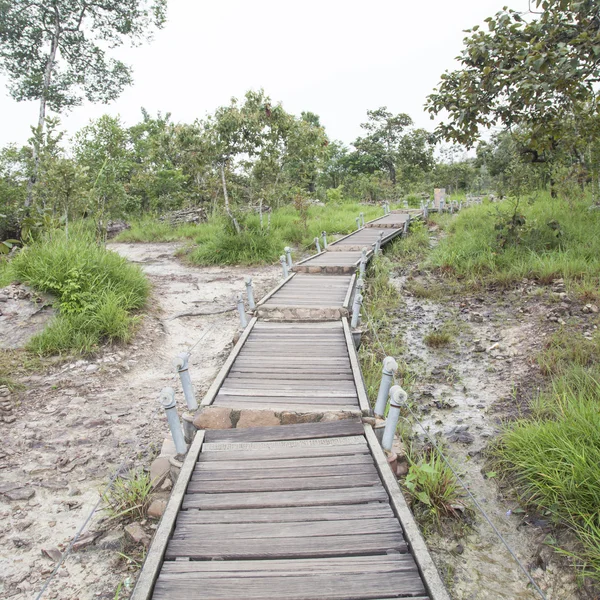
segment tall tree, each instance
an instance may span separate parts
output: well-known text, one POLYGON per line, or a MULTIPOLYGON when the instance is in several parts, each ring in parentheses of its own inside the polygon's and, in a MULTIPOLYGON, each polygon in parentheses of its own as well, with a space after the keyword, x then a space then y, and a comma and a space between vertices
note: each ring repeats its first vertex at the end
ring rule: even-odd
MULTIPOLYGON (((47 108, 59 113, 81 103, 84 98, 93 102, 108 102, 118 97, 126 85, 132 82, 131 68, 120 61, 107 56, 106 50, 120 46, 128 40, 136 45, 149 38, 152 27, 162 28, 166 18, 166 0, 0 0, 0 68, 9 78, 11 95, 18 101, 39 100, 39 111, 36 138, 43 132, 47 108)), ((35 142, 33 148, 35 166, 30 182, 27 206, 31 201, 31 189, 36 180, 39 163, 39 148, 35 142)))
POLYGON ((408 115, 403 113, 394 116, 385 106, 375 110, 366 112, 370 120, 360 126, 369 133, 364 137, 360 137, 353 143, 359 154, 367 155, 377 165, 378 169, 387 171, 392 184, 396 185, 396 170, 399 154, 400 144, 405 128, 413 124, 412 120, 408 115))
POLYGON ((532 0, 532 5, 541 11, 525 14, 505 9, 486 20, 487 29, 476 26, 466 32, 470 34, 464 41, 464 48, 458 58, 460 69, 443 74, 438 89, 428 97, 427 107, 432 116, 445 112, 448 116, 437 128, 436 133, 447 140, 470 146, 477 141, 481 129, 499 125, 528 131, 530 152, 535 156, 555 149, 555 145, 565 132, 565 126, 575 127, 580 135, 587 135, 592 127, 598 128, 597 86, 600 81, 600 5, 598 0, 532 0))

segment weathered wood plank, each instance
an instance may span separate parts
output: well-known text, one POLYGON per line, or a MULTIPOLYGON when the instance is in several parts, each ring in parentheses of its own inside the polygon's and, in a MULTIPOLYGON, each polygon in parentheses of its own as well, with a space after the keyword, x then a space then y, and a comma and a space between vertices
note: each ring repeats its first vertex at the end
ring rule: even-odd
POLYGON ((169 542, 165 556, 171 560, 181 555, 197 560, 261 558, 299 558, 337 556, 342 555, 346 556, 369 553, 385 553, 391 549, 402 553, 408 550, 401 534, 385 534, 373 533, 353 535, 335 535, 320 537, 268 538, 228 539, 224 538, 212 539, 193 535, 186 539, 173 539, 169 542))
POLYGON ((284 598, 288 600, 363 600, 378 599, 384 596, 391 598, 410 597, 414 598, 422 587, 418 573, 402 571, 386 573, 383 577, 378 573, 350 573, 339 576, 318 573, 307 576, 274 576, 234 578, 220 578, 213 581, 204 577, 195 578, 193 574, 165 574, 158 580, 154 598, 158 600, 190 600, 190 587, 196 583, 201 586, 203 600, 230 600, 234 598, 244 598, 244 600, 273 600, 273 598, 284 598))
MULTIPOLYGON (((359 438, 364 431, 364 427, 360 419, 346 419, 346 420, 321 423, 312 423, 293 425, 285 425, 278 427, 257 427, 249 429, 208 430, 205 434, 206 452, 210 452, 212 448, 211 443, 270 442, 300 440, 309 440, 325 438, 338 440, 336 444, 343 445, 344 439, 350 436, 359 438)), ((246 450, 256 450, 259 448, 253 445, 246 450)), ((295 444, 301 447, 307 444, 295 444)), ((289 443, 285 447, 292 447, 289 443)))
POLYGON ((305 490, 326 490, 352 487, 356 488, 376 486, 379 482, 378 474, 364 474, 352 473, 352 475, 337 475, 324 478, 308 476, 307 477, 236 480, 206 480, 200 481, 192 479, 187 489, 188 494, 197 493, 226 493, 249 492, 271 492, 305 490))
MULTIPOLYGON (((228 460, 217 460, 200 458, 197 464, 196 473, 202 468, 213 470, 229 470, 248 467, 254 469, 268 469, 298 467, 305 469, 313 467, 321 468, 334 465, 339 469, 342 464, 345 469, 348 465, 352 468, 359 465, 373 465, 373 459, 366 449, 363 453, 347 454, 332 453, 328 456, 304 457, 298 457, 292 452, 288 458, 252 458, 242 461, 233 459, 238 454, 234 452, 227 454, 228 460)), ((222 456, 223 452, 219 454, 213 456, 222 456)))
POLYGON ((204 524, 235 523, 275 523, 298 522, 328 521, 370 518, 384 518, 393 517, 394 515, 389 505, 384 503, 368 503, 370 504, 324 506, 290 507, 227 510, 193 509, 181 511, 177 521, 185 524, 198 523, 204 524))
POLYGON ((290 506, 318 506, 340 504, 359 504, 367 502, 387 502, 388 498, 386 493, 381 487, 355 489, 351 488, 328 490, 318 494, 312 491, 265 492, 245 493, 203 494, 187 494, 184 499, 183 504, 184 509, 195 508, 229 509, 246 508, 262 508, 290 506))
MULTIPOLYGON (((204 463, 198 463, 195 471, 192 477, 192 481, 247 480, 267 479, 290 478, 305 476, 310 472, 312 477, 316 479, 339 475, 345 471, 338 463, 331 466, 321 466, 317 469, 307 469, 306 466, 285 468, 255 468, 250 464, 245 469, 209 469, 204 463)), ((352 474, 360 475, 365 474, 378 474, 373 464, 365 462, 364 464, 353 464, 351 470, 352 474)))
POLYGON ((399 523, 395 517, 373 519, 306 522, 291 522, 274 526, 270 523, 259 523, 249 524, 245 523, 223 524, 178 523, 172 538, 174 540, 192 540, 196 538, 233 540, 240 539, 265 539, 322 537, 350 535, 387 534, 403 534, 399 523))
POLYGON ((359 404, 361 409, 365 415, 371 413, 371 409, 363 379, 357 354, 354 345, 350 329, 347 318, 342 318, 342 323, 346 339, 350 362, 354 375, 359 404))

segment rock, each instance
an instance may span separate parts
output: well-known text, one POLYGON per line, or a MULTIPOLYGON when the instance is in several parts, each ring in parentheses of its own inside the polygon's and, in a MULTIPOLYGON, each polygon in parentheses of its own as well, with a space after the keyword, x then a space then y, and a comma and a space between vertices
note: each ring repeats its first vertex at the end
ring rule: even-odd
POLYGON ((54 547, 51 547, 47 548, 43 548, 41 549, 41 553, 55 562, 57 562, 62 558, 62 554, 58 548, 54 547))
POLYGON ((85 370, 88 373, 92 373, 98 371, 99 367, 95 364, 91 364, 87 366, 85 370))
POLYGON ((122 550, 125 540, 125 533, 121 527, 110 530, 103 537, 96 542, 96 546, 102 549, 107 550, 118 551, 122 550))
POLYGON ((597 305, 589 304, 587 304, 583 307, 582 312, 587 314, 594 313, 598 313, 599 309, 597 305))
POLYGON ((274 412, 267 410, 242 410, 236 426, 238 429, 243 428, 270 426, 275 426, 280 425, 280 419, 274 412))
POLYGON ((232 410, 224 407, 217 407, 209 406, 202 409, 195 417, 193 423, 197 429, 227 429, 232 428, 231 417, 232 410))
POLYGON ((130 229, 131 227, 128 223, 122 220, 117 220, 113 221, 108 221, 106 228, 106 235, 107 239, 111 239, 117 235, 122 231, 130 229))
POLYGON ((35 495, 35 490, 31 489, 32 488, 21 487, 20 484, 8 483, 10 484, 0 484, 0 495, 5 496, 8 500, 15 501, 19 501, 28 500, 35 495))
POLYGON ((309 423, 317 422, 322 417, 322 413, 307 413, 287 412, 283 412, 280 416, 280 421, 282 425, 309 423))
POLYGON ((486 349, 481 340, 476 340, 474 344, 473 351, 474 352, 482 353, 486 351, 486 349))
POLYGON ((142 545, 146 548, 148 548, 150 544, 150 536, 146 533, 141 524, 137 522, 133 522, 125 527, 125 534, 131 541, 137 545, 142 545))
POLYGON ((474 312, 470 314, 470 319, 472 322, 481 323, 484 321, 483 315, 479 314, 481 313, 474 312))
POLYGON ((170 469, 170 463, 168 458, 164 457, 159 457, 154 460, 150 468, 150 477, 152 484, 155 488, 159 486, 163 482, 165 478, 168 474, 170 469))
POLYGON ((173 484, 170 478, 166 478, 160 487, 161 490, 164 491, 168 491, 172 489, 173 484))
POLYGON ((155 499, 151 503, 147 511, 147 516, 150 518, 157 519, 161 518, 165 511, 167 504, 167 500, 155 499))
POLYGON ((72 545, 73 551, 80 551, 92 545, 95 541, 101 534, 100 532, 89 532, 77 538, 79 539, 72 545))

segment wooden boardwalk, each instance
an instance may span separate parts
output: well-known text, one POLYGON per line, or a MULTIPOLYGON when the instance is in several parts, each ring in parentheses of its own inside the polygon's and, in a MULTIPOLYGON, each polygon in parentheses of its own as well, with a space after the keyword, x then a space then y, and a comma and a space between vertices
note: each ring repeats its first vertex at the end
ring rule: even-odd
POLYGON ((401 234, 408 215, 392 213, 333 243, 327 250, 295 265, 293 274, 259 302, 255 313, 202 402, 201 411, 223 410, 242 419, 243 414, 295 415, 300 424, 259 427, 224 429, 199 431, 191 445, 133 593, 132 600, 239 600, 360 600, 377 599, 450 600, 371 426, 362 422, 361 416, 371 412, 347 316, 355 289, 362 247, 372 248, 383 231, 383 244, 401 234))

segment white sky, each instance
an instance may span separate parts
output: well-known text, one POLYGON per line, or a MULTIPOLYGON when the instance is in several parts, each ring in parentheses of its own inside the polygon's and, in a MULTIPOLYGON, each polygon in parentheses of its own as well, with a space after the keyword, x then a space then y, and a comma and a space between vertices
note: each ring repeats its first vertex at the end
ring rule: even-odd
MULTIPOLYGON (((432 129, 433 125, 423 107, 426 97, 437 84, 443 71, 455 67, 454 59, 462 48, 463 30, 480 23, 506 5, 519 10, 527 9, 527 0, 430 0, 426 2, 399 0, 374 0, 359 2, 351 0, 213 0, 169 0, 168 21, 164 29, 157 33, 153 42, 134 49, 124 47, 116 50, 118 57, 134 67, 134 84, 110 105, 85 105, 62 117, 63 126, 71 133, 104 113, 119 114, 128 126, 141 119, 140 106, 152 113, 171 112, 174 121, 190 122, 224 104, 233 96, 240 97, 249 89, 263 87, 273 101, 282 101, 285 110, 297 114, 306 109, 319 114, 330 138, 350 143, 361 131, 359 126, 366 118, 366 110, 386 105, 392 112, 407 112, 418 126, 432 129)), ((37 103, 16 103, 7 93, 4 79, 0 76, 0 146, 10 142, 25 143, 30 134, 29 126, 37 121, 37 103)))

